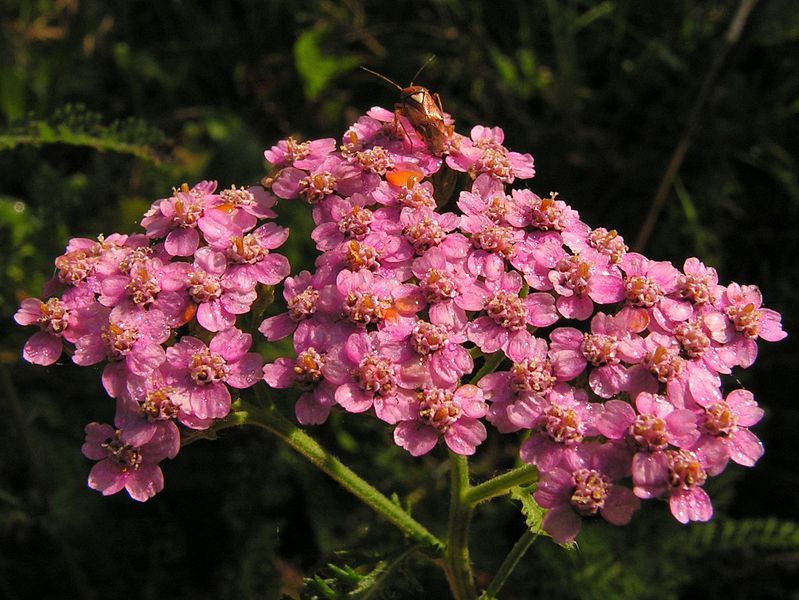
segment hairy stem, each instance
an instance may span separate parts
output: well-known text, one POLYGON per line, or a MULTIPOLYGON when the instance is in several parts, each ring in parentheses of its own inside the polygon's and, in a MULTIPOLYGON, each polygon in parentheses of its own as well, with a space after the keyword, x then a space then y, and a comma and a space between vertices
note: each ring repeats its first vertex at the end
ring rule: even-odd
POLYGON ((527 485, 536 481, 538 477, 538 471, 533 465, 523 465, 492 478, 479 485, 471 487, 464 493, 463 500, 466 503, 473 506, 490 499, 508 493, 512 487, 523 485, 527 485))
POLYGON ((451 493, 448 540, 445 569, 451 590, 456 600, 470 600, 476 597, 476 594, 468 547, 469 529, 474 506, 465 501, 465 497, 469 489, 469 478, 468 459, 463 456, 450 452, 451 480, 451 493))
POLYGON ((296 425, 282 416, 273 406, 257 407, 238 400, 234 410, 223 423, 222 428, 243 424, 254 425, 268 430, 290 446, 347 490, 414 540, 435 554, 443 554, 444 543, 431 533, 404 510, 359 476, 326 450, 317 442, 296 425))

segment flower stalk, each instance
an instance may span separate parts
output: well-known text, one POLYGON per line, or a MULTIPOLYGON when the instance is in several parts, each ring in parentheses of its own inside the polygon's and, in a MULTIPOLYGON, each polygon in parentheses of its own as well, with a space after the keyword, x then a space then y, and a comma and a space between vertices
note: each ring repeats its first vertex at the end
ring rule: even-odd
POLYGON ((494 600, 498 598, 498 594, 515 568, 538 536, 539 534, 527 529, 525 531, 510 551, 504 560, 488 588, 484 591, 479 600, 494 600))
POLYGON ((524 465, 506 472, 490 479, 481 484, 468 488, 464 493, 464 502, 472 506, 474 506, 488 500, 508 493, 510 489, 516 486, 521 486, 528 485, 538 480, 538 471, 533 465, 524 465))
POLYGON ((229 417, 231 425, 248 424, 260 427, 274 434, 364 503, 401 530, 416 542, 421 544, 434 554, 442 554, 445 544, 413 518, 404 510, 327 451, 315 440, 296 425, 282 416, 273 405, 263 408, 241 402, 238 409, 234 410, 229 417))
POLYGON ((467 502, 465 498, 470 486, 469 477, 468 459, 464 456, 450 452, 451 484, 451 493, 447 550, 445 562, 445 570, 451 589, 456 600, 464 600, 476 598, 476 594, 468 544, 469 531, 474 505, 467 502))

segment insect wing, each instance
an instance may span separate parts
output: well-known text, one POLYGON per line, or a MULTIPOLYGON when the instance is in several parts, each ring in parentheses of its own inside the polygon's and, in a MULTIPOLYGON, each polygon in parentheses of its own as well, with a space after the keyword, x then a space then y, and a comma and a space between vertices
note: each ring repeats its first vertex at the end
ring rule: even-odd
POLYGON ((419 132, 430 149, 435 154, 440 154, 443 150, 448 131, 440 105, 440 100, 424 87, 418 86, 411 86, 402 90, 400 101, 401 112, 410 122, 415 129, 419 132))

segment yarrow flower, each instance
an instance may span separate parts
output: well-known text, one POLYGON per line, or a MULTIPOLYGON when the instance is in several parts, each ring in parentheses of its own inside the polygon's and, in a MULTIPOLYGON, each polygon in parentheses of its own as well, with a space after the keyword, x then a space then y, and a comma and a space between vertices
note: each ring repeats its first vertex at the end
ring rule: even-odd
POLYGON ((156 201, 141 221, 146 234, 100 236, 95 240, 71 239, 64 254, 56 259, 56 276, 44 286, 49 299, 26 298, 14 318, 19 324, 39 327, 24 348, 23 357, 34 364, 48 365, 57 361, 65 350, 77 365, 103 364, 101 383, 116 403, 114 426, 90 423, 83 453, 98 462, 90 473, 89 486, 110 495, 125 488, 133 499, 145 501, 164 487, 160 462, 176 455, 181 442, 177 424, 192 429, 206 429, 230 412, 231 388, 241 390, 261 381, 263 360, 258 353, 248 352, 253 338, 236 327, 239 316, 250 312, 254 303, 290 272, 287 259, 274 251, 286 241, 289 231, 265 220, 275 217, 275 196, 262 187, 230 188, 217 193, 217 182, 203 181, 192 187, 181 185, 167 198, 156 201))
POLYGON ((473 455, 490 434, 486 422, 502 434, 522 434, 519 456, 540 471, 533 498, 547 511, 542 526, 559 544, 575 540, 583 520, 598 516, 615 525, 627 524, 644 499, 664 499, 678 522, 709 520, 714 509, 703 485, 733 462, 750 468, 764 452, 752 430, 764 414, 748 389, 724 390, 721 376, 753 365, 760 342, 784 339, 779 312, 765 307, 757 286, 719 283, 718 272, 691 257, 680 268, 631 251, 616 230, 589 226, 558 193, 536 194, 528 182, 535 174, 533 156, 508 150, 500 127, 475 126, 468 137, 457 133, 449 114, 416 128, 405 113, 374 107, 349 127, 340 141, 283 139, 263 153, 271 169, 262 186, 218 188, 213 180, 179 187, 152 205, 141 221, 145 233, 70 240, 41 299, 25 298, 14 320, 37 329, 22 350, 26 361, 50 366, 66 352, 80 366, 103 364, 103 385, 116 404, 114 425, 88 424, 83 453, 95 463, 88 484, 106 495, 125 489, 135 500, 145 500, 164 488, 160 462, 178 454, 180 429, 204 430, 229 414, 234 399, 256 385, 288 391, 279 394, 302 425, 322 425, 334 411, 372 416, 393 427, 393 443, 417 457, 444 447, 458 455, 473 455), (279 251, 290 232, 272 221, 285 202, 308 204, 317 256, 295 275, 279 251), (281 341, 279 356, 264 363, 264 342, 281 341), (459 172, 466 187, 452 189, 459 172))

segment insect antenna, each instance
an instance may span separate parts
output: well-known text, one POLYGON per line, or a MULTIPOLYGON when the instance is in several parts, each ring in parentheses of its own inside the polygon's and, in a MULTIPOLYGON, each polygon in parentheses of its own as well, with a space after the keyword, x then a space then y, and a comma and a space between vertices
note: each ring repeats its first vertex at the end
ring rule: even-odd
POLYGON ((362 66, 360 68, 363 70, 380 78, 396 88, 402 92, 403 88, 395 82, 387 77, 381 74, 366 67, 362 66))
POLYGON ((422 65, 411 79, 411 86, 413 86, 416 79, 425 68, 436 58, 436 54, 432 54, 422 65))

